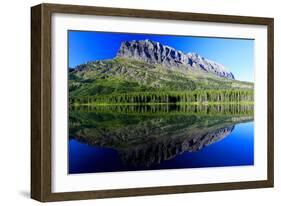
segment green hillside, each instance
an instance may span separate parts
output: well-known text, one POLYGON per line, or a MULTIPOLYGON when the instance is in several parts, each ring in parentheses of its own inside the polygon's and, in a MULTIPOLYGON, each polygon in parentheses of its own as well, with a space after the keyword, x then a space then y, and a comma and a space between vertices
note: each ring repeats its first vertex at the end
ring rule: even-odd
POLYGON ((69 93, 70 103, 93 103, 97 102, 118 103, 153 103, 182 102, 205 101, 253 101, 253 83, 239 81, 231 79, 220 77, 203 71, 187 69, 183 67, 172 67, 168 68, 158 64, 150 64, 145 62, 124 58, 115 58, 115 59, 91 62, 78 66, 76 69, 69 72, 69 93))

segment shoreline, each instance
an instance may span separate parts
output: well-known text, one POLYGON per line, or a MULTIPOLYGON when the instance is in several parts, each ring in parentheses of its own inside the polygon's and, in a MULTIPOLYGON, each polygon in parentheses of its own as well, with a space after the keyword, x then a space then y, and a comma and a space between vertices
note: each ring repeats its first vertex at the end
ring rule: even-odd
POLYGON ((187 102, 169 103, 111 103, 99 102, 93 103, 95 102, 87 103, 80 103, 68 104, 71 106, 75 106, 73 107, 80 106, 157 106, 164 105, 162 106, 168 105, 191 106, 199 106, 203 105, 205 106, 224 105, 254 105, 254 102, 242 101, 238 102, 187 102))

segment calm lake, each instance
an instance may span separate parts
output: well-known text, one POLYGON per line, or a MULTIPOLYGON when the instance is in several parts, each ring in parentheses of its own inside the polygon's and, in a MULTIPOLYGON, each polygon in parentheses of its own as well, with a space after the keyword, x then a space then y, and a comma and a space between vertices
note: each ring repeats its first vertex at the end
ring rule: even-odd
POLYGON ((118 106, 79 107, 71 108, 69 114, 69 174, 105 172, 147 170, 188 168, 254 165, 254 136, 253 105, 215 105, 211 106, 205 105, 126 105, 118 106))

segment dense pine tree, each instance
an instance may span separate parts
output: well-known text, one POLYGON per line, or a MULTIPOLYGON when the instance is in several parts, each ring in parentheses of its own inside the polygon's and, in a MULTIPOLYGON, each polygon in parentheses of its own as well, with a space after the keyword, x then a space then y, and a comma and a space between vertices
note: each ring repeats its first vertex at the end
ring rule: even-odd
POLYGON ((70 104, 89 104, 100 103, 117 104, 130 103, 139 104, 156 103, 154 104, 161 103, 192 103, 196 102, 200 103, 209 102, 254 102, 254 94, 253 90, 195 90, 197 91, 179 92, 136 92, 126 93, 107 95, 89 96, 76 98, 70 98, 69 101, 70 104))

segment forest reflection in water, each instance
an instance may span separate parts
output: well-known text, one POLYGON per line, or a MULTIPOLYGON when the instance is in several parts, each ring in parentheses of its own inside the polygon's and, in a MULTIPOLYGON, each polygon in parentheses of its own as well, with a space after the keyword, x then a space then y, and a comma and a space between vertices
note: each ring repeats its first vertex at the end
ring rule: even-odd
MULTIPOLYGON (((253 125, 246 122, 253 122, 253 105, 232 104, 200 105, 192 105, 160 104, 158 105, 119 105, 71 107, 69 111, 69 173, 103 172, 139 170, 202 167, 206 165, 200 165, 200 161, 195 165, 190 161, 175 163, 175 159, 184 154, 193 153, 200 157, 193 157, 194 160, 209 155, 205 158, 213 158, 210 152, 206 154, 200 154, 200 151, 217 142, 219 142, 230 135, 234 130, 237 123, 248 128, 245 130, 249 136, 253 137, 253 125)), ((245 165, 253 163, 253 159, 248 156, 241 158, 242 153, 236 161, 222 161, 216 164, 205 164, 209 166, 245 165)), ((252 158, 253 148, 253 139, 243 139, 239 137, 233 137, 231 141, 246 141, 240 143, 252 149, 248 151, 252 158)), ((224 153, 228 148, 232 145, 229 142, 224 149, 224 153)))

